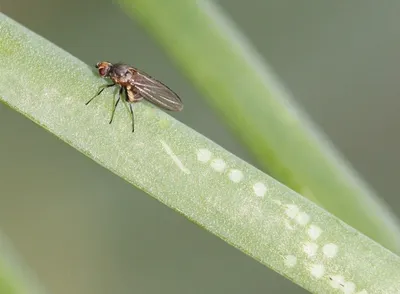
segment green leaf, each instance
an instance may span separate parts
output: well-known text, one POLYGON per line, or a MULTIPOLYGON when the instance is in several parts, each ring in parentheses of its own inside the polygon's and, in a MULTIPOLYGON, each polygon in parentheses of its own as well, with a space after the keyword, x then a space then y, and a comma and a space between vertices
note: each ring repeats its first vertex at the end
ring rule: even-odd
POLYGON ((166 1, 150 0, 119 0, 125 12, 136 19, 155 36, 170 55, 198 87, 254 155, 258 163, 286 185, 323 207, 344 221, 395 252, 400 252, 400 231, 397 221, 388 208, 356 175, 322 135, 318 133, 306 117, 293 102, 265 64, 244 38, 238 32, 234 24, 227 19, 217 5, 207 0, 197 1, 170 0, 166 1))
POLYGON ((339 220, 316 205, 240 159, 168 115, 146 103, 135 104, 136 130, 132 135, 129 114, 125 107, 117 108, 115 123, 108 125, 113 92, 108 90, 88 106, 84 104, 104 82, 94 74, 92 69, 74 57, 6 17, 0 14, 0 99, 44 128, 116 174, 242 251, 303 287, 315 293, 331 293, 334 288, 355 289, 361 293, 394 293, 400 290, 400 258, 339 220))
POLYGON ((37 281, 33 276, 29 268, 25 266, 23 262, 13 248, 8 239, 3 233, 0 233, 0 280, 0 293, 9 294, 42 294, 46 291, 39 285, 37 281))

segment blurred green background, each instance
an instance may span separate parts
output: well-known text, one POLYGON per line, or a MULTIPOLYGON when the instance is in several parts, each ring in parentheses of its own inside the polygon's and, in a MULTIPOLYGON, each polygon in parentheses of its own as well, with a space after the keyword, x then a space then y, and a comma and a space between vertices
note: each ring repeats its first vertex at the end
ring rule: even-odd
MULTIPOLYGON (((300 288, 187 220, 130 185, 4 105, 0 105, 0 174, 2 187, 0 197, 0 227, 11 239, 16 248, 50 293, 245 293, 307 293, 300 288)), ((400 102, 400 20, 398 16, 400 2, 367 0, 341 1, 298 1, 282 0, 248 1, 224 0, 219 2, 270 64, 300 104, 362 176, 392 208, 395 213, 400 214, 400 202, 395 184, 398 179, 400 141, 398 135, 400 102)), ((202 99, 190 83, 171 62, 155 42, 115 4, 106 0, 35 0, 1 0, 1 11, 89 64, 102 60, 121 61, 142 69, 166 83, 184 98, 185 111, 174 116, 235 154, 257 166, 250 156, 202 99)))

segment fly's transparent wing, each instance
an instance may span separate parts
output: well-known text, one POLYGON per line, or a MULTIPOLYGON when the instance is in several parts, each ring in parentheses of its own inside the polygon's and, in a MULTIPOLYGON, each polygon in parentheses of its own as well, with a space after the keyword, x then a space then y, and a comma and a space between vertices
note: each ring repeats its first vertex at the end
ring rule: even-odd
POLYGON ((147 100, 157 106, 166 110, 175 111, 180 111, 184 108, 181 100, 179 96, 164 84, 157 80, 142 72, 135 70, 133 77, 134 82, 133 83, 135 87, 141 95, 147 100))

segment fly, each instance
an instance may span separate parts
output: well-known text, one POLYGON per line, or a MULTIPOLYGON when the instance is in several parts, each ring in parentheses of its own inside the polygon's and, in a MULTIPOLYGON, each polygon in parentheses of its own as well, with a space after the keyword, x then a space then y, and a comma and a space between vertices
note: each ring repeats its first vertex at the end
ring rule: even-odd
POLYGON ((119 87, 119 91, 118 98, 113 107, 111 118, 109 123, 111 124, 113 120, 115 111, 123 95, 126 102, 128 102, 132 120, 132 132, 134 132, 134 121, 133 104, 144 99, 165 110, 172 111, 181 111, 183 108, 183 104, 179 96, 164 84, 138 69, 125 64, 113 64, 104 61, 96 64, 100 77, 102 77, 111 79, 112 84, 103 85, 96 95, 89 100, 86 104, 87 105, 107 88, 115 86, 119 87))

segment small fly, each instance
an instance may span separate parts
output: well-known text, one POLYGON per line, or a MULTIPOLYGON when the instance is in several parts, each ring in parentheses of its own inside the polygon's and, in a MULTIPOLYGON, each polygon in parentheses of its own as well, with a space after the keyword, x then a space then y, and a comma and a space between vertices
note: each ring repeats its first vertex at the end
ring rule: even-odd
POLYGON ((125 95, 124 100, 128 102, 132 119, 132 132, 134 132, 134 117, 132 105, 144 99, 165 110, 174 111, 181 111, 183 108, 183 104, 179 96, 164 84, 145 73, 131 66, 123 64, 113 64, 104 61, 96 64, 100 77, 112 79, 112 84, 103 85, 94 97, 89 100, 86 104, 87 105, 96 97, 98 96, 107 88, 115 86, 119 86, 119 93, 118 98, 113 107, 111 118, 109 123, 111 124, 113 120, 116 108, 123 94, 125 95))

